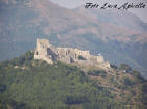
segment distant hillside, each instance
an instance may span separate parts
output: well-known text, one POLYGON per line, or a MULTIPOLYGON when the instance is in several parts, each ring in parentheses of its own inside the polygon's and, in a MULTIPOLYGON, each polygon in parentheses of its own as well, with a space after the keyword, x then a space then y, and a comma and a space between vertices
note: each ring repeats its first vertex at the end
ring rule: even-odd
POLYGON ((50 65, 43 61, 35 60, 33 58, 33 52, 27 52, 26 54, 8 61, 3 61, 5 62, 0 63, 0 108, 3 109, 57 109, 61 108, 66 109, 108 109, 112 108, 113 109, 126 109, 130 108, 137 109, 145 109, 146 97, 145 95, 146 91, 145 87, 145 82, 140 75, 140 73, 131 69, 128 65, 122 65, 118 68, 117 66, 112 66, 112 70, 108 71, 97 69, 93 69, 84 71, 77 67, 69 65, 59 62, 55 64, 50 65))
POLYGON ((83 12, 87 14, 87 16, 89 16, 96 17, 97 19, 97 21, 104 23, 109 23, 114 25, 117 26, 132 30, 140 32, 146 32, 147 30, 147 24, 143 22, 134 14, 128 11, 124 10, 108 10, 92 9, 85 9, 84 7, 80 7, 73 10, 76 12, 83 13, 83 12))
POLYGON ((147 64, 147 60, 146 56, 147 52, 147 48, 146 25, 141 22, 136 16, 132 14, 124 15, 124 17, 120 17, 114 12, 103 12, 105 13, 99 12, 91 11, 87 13, 85 10, 72 10, 64 8, 52 3, 48 0, 1 0, 0 3, 0 52, 0 60, 6 60, 24 53, 29 50, 34 49, 36 40, 37 37, 42 38, 46 38, 50 40, 57 46, 76 48, 84 49, 89 50, 94 53, 97 52, 105 56, 104 57, 112 63, 118 65, 122 63, 131 65, 133 67, 145 73, 147 70, 146 68, 147 64))

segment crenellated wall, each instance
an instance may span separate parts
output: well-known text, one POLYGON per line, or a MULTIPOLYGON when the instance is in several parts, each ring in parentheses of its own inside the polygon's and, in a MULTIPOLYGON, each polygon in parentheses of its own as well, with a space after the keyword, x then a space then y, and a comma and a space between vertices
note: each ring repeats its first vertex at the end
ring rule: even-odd
POLYGON ((78 49, 68 48, 56 48, 51 44, 50 44, 48 40, 44 39, 37 39, 37 43, 35 52, 34 57, 34 59, 40 59, 44 60, 50 64, 52 64, 56 61, 60 61, 64 62, 68 64, 72 64, 73 63, 84 66, 100 66, 108 68, 110 68, 110 66, 109 62, 105 62, 103 58, 103 56, 97 56, 91 55, 89 51, 83 51, 78 49))

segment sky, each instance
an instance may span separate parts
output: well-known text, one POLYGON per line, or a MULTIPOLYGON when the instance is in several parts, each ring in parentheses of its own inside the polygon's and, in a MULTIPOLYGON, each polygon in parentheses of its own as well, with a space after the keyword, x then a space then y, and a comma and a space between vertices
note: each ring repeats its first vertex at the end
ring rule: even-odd
POLYGON ((120 4, 119 5, 127 2, 132 3, 136 3, 145 2, 146 6, 146 8, 142 9, 132 9, 128 10, 136 14, 143 22, 147 23, 147 0, 49 0, 61 6, 72 9, 73 8, 79 7, 80 6, 84 6, 85 3, 90 1, 95 2, 99 4, 103 4, 108 2, 109 3, 114 4, 118 3, 116 4, 120 4))

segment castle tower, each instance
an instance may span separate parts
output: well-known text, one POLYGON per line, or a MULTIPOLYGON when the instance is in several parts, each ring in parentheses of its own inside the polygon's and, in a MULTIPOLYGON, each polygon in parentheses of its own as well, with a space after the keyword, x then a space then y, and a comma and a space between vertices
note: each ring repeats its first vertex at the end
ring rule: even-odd
POLYGON ((34 55, 34 59, 41 59, 47 61, 49 64, 53 64, 53 62, 50 55, 48 53, 48 49, 52 47, 52 46, 49 42, 48 40, 44 39, 37 39, 37 43, 36 48, 34 55))

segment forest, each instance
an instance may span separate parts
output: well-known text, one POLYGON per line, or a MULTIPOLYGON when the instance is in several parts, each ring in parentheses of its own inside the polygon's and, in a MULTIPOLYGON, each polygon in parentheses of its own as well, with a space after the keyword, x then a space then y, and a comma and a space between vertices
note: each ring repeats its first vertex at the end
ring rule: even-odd
POLYGON ((61 62, 58 62, 52 65, 50 65, 43 61, 39 60, 33 60, 33 53, 34 52, 30 51, 25 54, 19 57, 17 57, 11 60, 5 61, 0 63, 0 109, 119 109, 145 109, 145 101, 147 101, 146 97, 145 92, 147 92, 146 86, 146 82, 141 76, 139 72, 133 70, 127 65, 121 65, 120 67, 112 66, 117 76, 110 76, 107 71, 99 70, 92 70, 85 72, 79 68, 75 66, 65 64, 61 62), (117 73, 124 70, 127 72, 117 73), (105 87, 104 85, 107 85, 111 87, 105 87), (95 77, 100 79, 92 79, 95 77), (107 80, 108 84, 105 84, 107 80), (135 90, 136 86, 138 88, 135 90))

